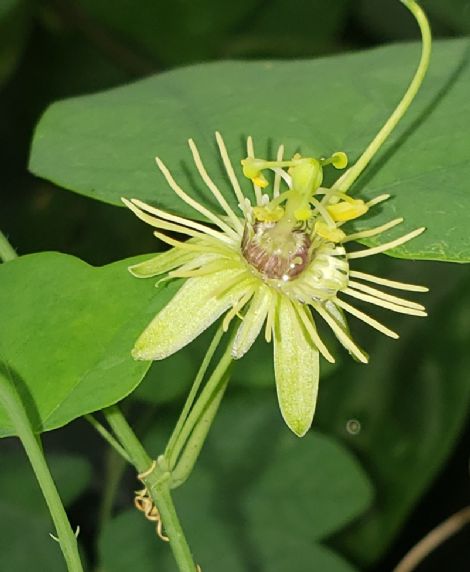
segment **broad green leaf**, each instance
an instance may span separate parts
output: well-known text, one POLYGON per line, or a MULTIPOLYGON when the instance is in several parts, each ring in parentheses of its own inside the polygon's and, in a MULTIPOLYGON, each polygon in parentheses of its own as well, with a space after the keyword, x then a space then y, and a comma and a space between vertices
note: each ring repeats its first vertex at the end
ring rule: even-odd
POLYGON ((323 539, 349 522, 366 509, 371 499, 371 488, 365 475, 351 454, 329 437, 311 431, 301 440, 285 430, 281 421, 273 388, 270 401, 266 395, 250 393, 222 404, 219 415, 214 424, 208 447, 222 472, 220 479, 229 488, 241 487, 239 502, 254 535, 261 537, 270 529, 288 530, 295 535, 313 540, 323 539))
POLYGON ((271 572, 304 572, 308 570, 317 570, 323 572, 355 572, 356 568, 351 565, 336 552, 320 544, 315 544, 305 538, 300 538, 291 534, 289 528, 275 530, 271 529, 264 531, 262 537, 258 539, 257 547, 262 555, 259 560, 262 571, 271 572))
POLYGON ((361 459, 377 490, 376 500, 371 509, 340 539, 339 545, 361 568, 378 559, 389 546, 412 509, 430 485, 451 451, 466 421, 470 398, 470 386, 468 382, 470 325, 470 304, 468 272, 465 267, 432 263, 407 263, 382 259, 375 262, 383 275, 400 277, 411 282, 426 283, 432 291, 421 300, 428 306, 429 317, 424 319, 390 315, 385 311, 380 314, 369 307, 364 309, 400 333, 400 340, 394 341, 374 333, 369 334, 355 322, 351 324, 354 337, 369 351, 371 362, 366 366, 352 363, 346 368, 339 368, 321 388, 316 420, 318 428, 343 440, 361 459))
MULTIPOLYGON (((157 290, 152 283, 135 279, 127 271, 128 265, 141 259, 124 260, 102 267, 94 268, 76 258, 56 253, 42 253, 23 257, 0 266, 0 306, 2 310, 2 326, 0 330, 0 360, 9 371, 22 397, 36 432, 58 427, 88 412, 97 410, 121 400, 137 386, 150 366, 150 362, 137 362, 131 358, 130 351, 135 340, 149 321, 174 293, 177 285, 166 286, 157 290)), ((12 435, 12 428, 6 412, 0 408, 0 436, 12 435)))
MULTIPOLYGON (((64 568, 63 557, 57 544, 49 536, 54 530, 45 502, 25 456, 11 453, 2 452, 1 457, 0 484, 0 548, 2 569, 17 572, 30 572, 33 562, 35 570, 46 570, 50 572, 62 572, 64 568)), ((58 485, 63 502, 66 507, 76 500, 89 484, 91 475, 91 468, 83 458, 55 454, 48 456, 48 462, 52 473, 58 485)), ((71 523, 75 526, 80 523, 71 523)))
MULTIPOLYGON (((194 170, 186 141, 189 136, 195 138, 210 173, 236 205, 216 152, 213 134, 218 128, 225 137, 233 163, 241 178, 239 161, 245 155, 244 139, 253 134, 258 156, 273 155, 278 144, 285 143, 287 155, 301 149, 303 154, 326 155, 342 148, 354 161, 378 130, 399 100, 415 68, 419 52, 419 44, 404 44, 310 61, 274 62, 231 62, 200 65, 169 72, 109 91, 59 102, 47 111, 38 125, 33 143, 30 165, 32 172, 66 188, 103 201, 120 204, 120 196, 137 197, 178 213, 195 216, 170 190, 153 162, 156 153, 167 163, 182 186, 205 203, 212 204, 211 196, 194 170)), ((435 42, 432 65, 422 90, 406 117, 354 188, 354 193, 368 198, 387 191, 393 197, 364 221, 369 227, 397 216, 405 217, 403 231, 425 225, 429 230, 417 239, 395 251, 398 256, 465 262, 470 260, 470 239, 460 216, 470 205, 467 181, 470 175, 469 146, 466 130, 470 113, 470 67, 467 61, 467 40, 452 40, 435 42)), ((247 193, 250 186, 246 180, 244 186, 247 193)))
MULTIPOLYGON (((353 572, 352 568, 338 555, 317 542, 346 524, 366 509, 370 501, 371 489, 367 479, 353 457, 332 439, 313 433, 300 440, 286 432, 280 419, 273 387, 270 401, 265 392, 245 392, 240 396, 228 395, 224 400, 199 462, 190 479, 174 492, 176 505, 193 551, 203 570, 220 569, 222 561, 224 571, 237 572, 251 569, 290 572, 311 569, 327 572, 353 572), (290 518, 295 511, 298 518, 290 518)), ((156 541, 153 527, 137 514, 124 513, 109 524, 100 543, 103 568, 108 572, 125 572, 132 562, 139 571, 153 570, 157 562, 162 571, 175 570, 168 546, 156 541)), ((152 455, 157 455, 163 442, 161 420, 145 441, 152 455)))

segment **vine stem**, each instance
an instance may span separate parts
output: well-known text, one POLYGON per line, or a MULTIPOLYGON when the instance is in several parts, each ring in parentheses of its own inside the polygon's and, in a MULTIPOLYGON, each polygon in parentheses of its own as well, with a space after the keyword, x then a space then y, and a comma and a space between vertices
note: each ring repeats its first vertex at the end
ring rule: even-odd
POLYGON ((107 429, 91 414, 84 415, 84 417, 90 424, 101 436, 114 450, 115 452, 119 454, 122 459, 131 465, 131 461, 126 451, 121 445, 107 429))
POLYGON ((18 257, 16 252, 2 231, 0 231, 0 259, 4 262, 8 262, 18 257))
POLYGON ((45 458, 39 438, 34 432, 23 404, 11 380, 0 372, 0 402, 6 411, 24 448, 41 489, 55 526, 60 547, 67 565, 68 572, 83 572, 78 547, 77 539, 71 527, 65 510, 45 458))
POLYGON ((432 530, 409 551, 394 569, 393 572, 411 572, 417 568, 429 555, 432 552, 446 541, 452 536, 459 532, 462 528, 470 523, 470 505, 454 514, 447 519, 432 530))
POLYGON ((170 491, 170 483, 171 475, 165 458, 161 455, 155 463, 150 457, 118 407, 112 406, 103 411, 105 417, 138 473, 160 513, 165 528, 165 532, 169 539, 171 549, 179 568, 180 572, 195 572, 197 568, 177 515, 170 491))
MULTIPOLYGON (((222 323, 216 331, 214 336, 197 373, 179 418, 166 446, 164 455, 168 459, 171 469, 173 469, 176 459, 181 451, 181 440, 183 445, 189 435, 188 430, 188 421, 190 426, 189 433, 194 426, 192 409, 198 392, 211 361, 219 345, 224 332, 222 323), (186 435, 181 435, 183 431, 186 435)), ((202 392, 206 391, 207 385, 202 392)), ((201 396, 197 402, 200 402, 201 396)))
POLYGON ((413 0, 400 0, 414 16, 419 26, 422 37, 422 48, 420 61, 412 80, 406 92, 392 114, 355 164, 340 177, 331 188, 331 190, 339 190, 347 192, 366 167, 396 126, 407 110, 415 97, 423 81, 429 66, 432 44, 432 40, 430 26, 427 18, 421 7, 413 0))
POLYGON ((165 457, 167 458, 172 470, 178 464, 178 459, 182 453, 187 457, 185 461, 187 465, 192 463, 191 468, 194 464, 217 411, 219 404, 228 381, 228 371, 233 362, 231 353, 232 345, 230 340, 225 350, 213 372, 204 387, 199 397, 193 406, 183 425, 173 441, 171 438, 172 446, 165 451, 165 457), (196 440, 192 443, 191 452, 188 459, 188 454, 185 448, 188 442, 196 431, 197 427, 204 417, 205 412, 210 408, 210 403, 216 400, 215 408, 211 413, 205 424, 205 430, 197 432, 196 440))

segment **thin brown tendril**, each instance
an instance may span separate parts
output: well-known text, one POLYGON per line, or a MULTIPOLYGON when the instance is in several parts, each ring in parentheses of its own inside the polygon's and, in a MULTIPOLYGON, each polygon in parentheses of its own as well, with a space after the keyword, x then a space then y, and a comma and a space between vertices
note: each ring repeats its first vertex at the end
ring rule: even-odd
POLYGON ((146 519, 156 523, 156 533, 161 540, 165 542, 169 542, 169 538, 163 533, 163 525, 160 513, 150 496, 146 487, 135 492, 134 505, 139 511, 143 512, 146 519))
POLYGON ((143 482, 155 469, 157 465, 157 461, 155 460, 153 460, 150 466, 147 470, 143 472, 138 474, 138 479, 143 482))
POLYGON ((459 511, 451 516, 432 530, 411 549, 399 563, 396 567, 393 572, 411 572, 433 551, 455 534, 461 530, 464 526, 470 523, 470 506, 459 511))
MULTIPOLYGON (((163 542, 169 542, 169 537, 164 534, 163 529, 163 524, 160 513, 154 502, 150 496, 147 487, 145 486, 142 490, 135 491, 134 504, 139 511, 144 513, 145 518, 151 522, 156 522, 156 534, 163 542)), ((155 469, 157 466, 157 461, 153 460, 149 468, 145 471, 137 475, 138 479, 143 482, 155 469)), ((202 567, 198 564, 196 564, 196 572, 202 572, 202 567)))
MULTIPOLYGON (((163 525, 160 513, 154 502, 150 496, 147 488, 145 485, 144 488, 135 492, 134 505, 139 511, 143 512, 146 519, 156 523, 156 534, 162 541, 169 542, 169 538, 163 533, 163 525)), ((138 479, 143 482, 154 470, 157 465, 157 461, 154 459, 151 465, 145 472, 138 474, 138 479)))

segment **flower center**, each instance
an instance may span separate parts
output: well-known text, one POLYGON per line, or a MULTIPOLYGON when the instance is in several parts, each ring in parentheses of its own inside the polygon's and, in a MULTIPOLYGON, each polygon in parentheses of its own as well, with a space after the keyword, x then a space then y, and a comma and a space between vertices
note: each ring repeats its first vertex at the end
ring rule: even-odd
POLYGON ((273 222, 255 222, 253 226, 246 225, 241 247, 244 259, 266 279, 280 279, 286 282, 295 278, 307 267, 310 261, 310 253, 311 241, 308 235, 300 230, 281 232, 281 225, 273 222))

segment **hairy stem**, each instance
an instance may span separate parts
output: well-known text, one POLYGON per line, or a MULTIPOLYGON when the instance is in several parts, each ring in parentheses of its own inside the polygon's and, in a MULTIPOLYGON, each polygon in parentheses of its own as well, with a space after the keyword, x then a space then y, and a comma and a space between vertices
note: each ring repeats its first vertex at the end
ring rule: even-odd
POLYGON ((0 372, 0 402, 6 411, 25 450, 43 494, 55 526, 59 544, 69 572, 84 572, 80 559, 76 537, 69 523, 68 518, 46 461, 39 438, 33 431, 27 413, 12 381, 0 372))

